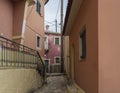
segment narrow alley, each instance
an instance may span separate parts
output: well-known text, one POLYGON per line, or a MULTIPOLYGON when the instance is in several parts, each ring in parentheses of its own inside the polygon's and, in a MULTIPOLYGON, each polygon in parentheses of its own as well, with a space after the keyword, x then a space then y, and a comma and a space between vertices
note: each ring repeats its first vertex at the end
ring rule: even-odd
POLYGON ((41 88, 37 91, 34 93, 68 93, 67 88, 67 84, 66 77, 63 75, 52 75, 54 76, 49 76, 47 79, 47 83, 41 88))
POLYGON ((0 63, 0 93, 120 93, 120 37, 120 0, 0 0, 0 63))

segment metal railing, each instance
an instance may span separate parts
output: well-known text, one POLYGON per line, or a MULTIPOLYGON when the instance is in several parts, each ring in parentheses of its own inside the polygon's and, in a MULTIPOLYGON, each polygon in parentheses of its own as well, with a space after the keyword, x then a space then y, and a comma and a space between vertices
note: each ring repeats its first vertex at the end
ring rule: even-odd
POLYGON ((0 36, 0 68, 24 68, 37 69, 40 74, 44 77, 45 71, 44 73, 45 67, 44 69, 44 64, 38 51, 35 50, 23 45, 17 43, 4 37, 0 36))

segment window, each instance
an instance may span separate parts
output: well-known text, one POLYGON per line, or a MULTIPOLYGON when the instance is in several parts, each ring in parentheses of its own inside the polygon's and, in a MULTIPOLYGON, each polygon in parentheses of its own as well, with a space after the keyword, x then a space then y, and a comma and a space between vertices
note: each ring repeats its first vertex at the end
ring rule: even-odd
POLYGON ((41 6, 38 0, 37 0, 36 10, 40 15, 41 13, 41 6))
POLYGON ((54 41, 55 45, 60 45, 60 38, 59 37, 55 37, 55 40, 54 41))
POLYGON ((40 37, 38 35, 36 39, 38 40, 36 40, 36 44, 37 48, 40 48, 40 37))
POLYGON ((80 59, 85 59, 86 57, 86 30, 85 28, 81 34, 80 32, 80 59))
POLYGON ((55 63, 60 63, 60 57, 55 57, 55 63))

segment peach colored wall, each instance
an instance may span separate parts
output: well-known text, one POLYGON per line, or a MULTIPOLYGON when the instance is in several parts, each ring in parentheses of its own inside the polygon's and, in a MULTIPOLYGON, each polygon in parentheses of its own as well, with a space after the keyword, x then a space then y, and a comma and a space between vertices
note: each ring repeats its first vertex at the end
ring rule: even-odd
POLYGON ((70 64, 69 57, 69 36, 64 36, 63 39, 63 44, 64 58, 64 69, 68 77, 69 77, 70 73, 69 62, 70 64))
POLYGON ((27 20, 25 33, 24 44, 30 47, 39 51, 42 57, 44 57, 44 4, 41 4, 41 15, 38 14, 36 10, 36 5, 32 6, 29 6, 28 9, 27 16, 27 20), (36 48, 36 35, 37 33, 40 37, 41 39, 40 43, 41 42, 40 46, 42 47, 39 49, 36 48))
MULTIPOLYGON (((14 17, 14 20, 13 20, 13 25, 15 25, 13 26, 13 36, 20 36, 22 31, 23 17, 24 16, 24 9, 25 9, 25 0, 21 0, 14 3, 14 16, 13 17, 14 17)), ((18 40, 14 40, 14 41, 18 41, 18 40)), ((17 42, 20 43, 20 42, 17 42)), ((21 41, 19 40, 19 41, 21 41)))
POLYGON ((8 38, 12 39, 13 24, 13 5, 11 1, 9 0, 0 0, 0 12, 1 10, 0 17, 0 35, 1 35, 8 38))
MULTIPOLYGON (((75 81, 79 86, 80 87, 87 93, 98 93, 98 31, 98 11, 97 9, 98 5, 98 1, 96 0, 83 0, 83 2, 81 8, 77 17, 74 25, 70 34, 70 46, 71 48, 73 43, 74 44, 75 50, 75 81), (86 26, 86 40, 87 46, 86 50, 88 52, 86 53, 87 55, 86 59, 81 62, 79 59, 79 34, 82 29, 85 24, 86 26)), ((71 55, 70 56, 71 58, 71 55)))
POLYGON ((120 0, 99 0, 99 32, 99 77, 99 93, 120 93, 120 87, 119 89, 120 83, 120 37, 120 11, 120 0))

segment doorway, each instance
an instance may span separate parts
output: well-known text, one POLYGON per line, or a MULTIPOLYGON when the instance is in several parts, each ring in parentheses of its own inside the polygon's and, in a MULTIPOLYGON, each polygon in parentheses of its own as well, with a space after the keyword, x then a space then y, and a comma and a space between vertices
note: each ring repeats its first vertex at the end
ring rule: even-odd
POLYGON ((50 60, 48 59, 43 60, 45 61, 45 63, 46 73, 50 73, 50 60))

